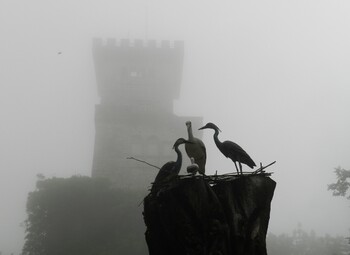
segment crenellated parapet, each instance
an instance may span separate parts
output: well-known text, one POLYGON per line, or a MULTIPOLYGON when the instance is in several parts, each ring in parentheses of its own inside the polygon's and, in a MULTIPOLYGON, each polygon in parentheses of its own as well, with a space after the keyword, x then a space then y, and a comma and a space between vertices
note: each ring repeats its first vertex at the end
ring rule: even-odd
POLYGON ((172 41, 166 40, 157 41, 155 40, 148 40, 146 41, 138 39, 133 40, 127 39, 123 39, 117 40, 114 38, 108 38, 104 40, 105 39, 99 38, 94 38, 93 41, 93 47, 96 48, 124 48, 122 49, 129 48, 133 49, 137 48, 144 49, 148 48, 153 49, 165 49, 184 50, 184 42, 179 40, 172 41))
POLYGON ((135 40, 123 39, 117 40, 113 38, 104 39, 96 38, 93 41, 93 51, 98 88, 98 92, 101 98, 101 102, 128 105, 131 101, 135 105, 136 102, 144 101, 150 108, 167 109, 168 112, 172 112, 172 100, 177 99, 179 95, 182 75, 182 71, 184 52, 184 42, 164 40, 160 41, 152 40, 135 40))

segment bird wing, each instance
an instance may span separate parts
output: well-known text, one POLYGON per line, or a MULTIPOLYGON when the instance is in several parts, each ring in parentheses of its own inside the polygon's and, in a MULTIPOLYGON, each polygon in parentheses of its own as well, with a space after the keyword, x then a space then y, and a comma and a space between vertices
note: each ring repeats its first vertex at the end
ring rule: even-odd
POLYGON ((237 144, 231 141, 224 141, 222 144, 222 149, 220 149, 221 151, 225 156, 230 158, 234 161, 240 161, 240 162, 245 164, 252 168, 257 165, 255 163, 243 148, 237 144))
POLYGON ((204 144, 201 140, 197 138, 193 138, 193 143, 185 144, 185 149, 188 156, 194 158, 195 162, 198 164, 200 171, 204 173, 205 172, 206 156, 206 149, 204 144))
POLYGON ((198 139, 199 141, 200 146, 203 152, 204 158, 206 158, 206 148, 203 142, 201 141, 203 140, 198 139))
POLYGON ((245 151, 237 144, 231 141, 224 141, 220 149, 223 154, 227 157, 230 157, 232 160, 232 157, 236 158, 238 156, 245 153, 245 151))
POLYGON ((170 161, 163 165, 159 171, 154 181, 154 183, 158 183, 164 181, 168 176, 172 174, 173 171, 172 171, 175 166, 175 162, 174 161, 170 161))

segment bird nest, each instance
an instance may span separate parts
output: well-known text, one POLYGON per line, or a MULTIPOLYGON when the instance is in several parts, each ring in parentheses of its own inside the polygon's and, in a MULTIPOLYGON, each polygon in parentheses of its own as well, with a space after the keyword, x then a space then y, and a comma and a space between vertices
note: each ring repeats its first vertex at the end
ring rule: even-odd
POLYGON ((227 182, 232 181, 239 178, 257 176, 262 176, 267 177, 271 176, 274 172, 257 171, 253 171, 255 172, 244 172, 241 174, 234 173, 217 175, 218 174, 212 175, 198 175, 200 174, 195 175, 191 174, 185 175, 180 175, 178 176, 178 180, 192 179, 202 179, 212 185, 215 185, 222 182, 227 182))
POLYGON ((242 172, 241 174, 235 173, 217 175, 217 170, 215 175, 195 175, 191 174, 185 175, 179 175, 178 178, 179 180, 184 179, 188 179, 193 178, 198 179, 202 179, 206 180, 209 184, 214 184, 214 185, 220 182, 225 182, 235 180, 235 179, 243 177, 256 176, 256 175, 268 177, 272 175, 272 172, 265 172, 264 168, 265 169, 270 166, 276 163, 276 161, 275 161, 265 166, 263 166, 261 162, 260 164, 260 168, 252 172, 242 172))
POLYGON ((154 186, 159 190, 163 191, 171 189, 177 186, 181 183, 182 180, 203 180, 207 182, 208 184, 213 186, 224 182, 229 182, 240 178, 244 178, 256 176, 260 176, 267 177, 271 176, 274 172, 265 172, 264 169, 270 166, 276 162, 277 161, 275 161, 270 164, 266 166, 264 166, 260 165, 260 168, 252 172, 244 172, 241 174, 235 173, 223 174, 217 175, 219 174, 210 175, 192 174, 182 175, 178 175, 176 178, 169 182, 152 183, 152 186, 154 186))

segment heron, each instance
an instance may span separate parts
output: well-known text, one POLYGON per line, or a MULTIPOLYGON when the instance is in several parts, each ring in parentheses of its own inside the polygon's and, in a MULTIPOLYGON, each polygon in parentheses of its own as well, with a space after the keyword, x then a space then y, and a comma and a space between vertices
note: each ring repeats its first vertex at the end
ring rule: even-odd
POLYGON ((194 158, 195 163, 198 164, 199 168, 198 171, 199 173, 204 175, 205 174, 206 154, 206 149, 204 143, 200 139, 193 136, 192 127, 191 121, 187 121, 186 123, 188 134, 188 141, 190 141, 190 143, 186 143, 185 145, 185 149, 187 154, 189 158, 194 158))
POLYGON ((218 148, 226 157, 231 159, 234 163, 236 168, 237 174, 242 174, 242 163, 247 165, 251 168, 253 169, 256 165, 249 155, 242 149, 242 147, 235 143, 231 141, 226 141, 222 142, 218 139, 218 135, 221 130, 214 124, 210 122, 204 126, 200 128, 199 129, 199 130, 208 129, 213 129, 215 132, 213 136, 215 143, 218 148), (237 161, 239 165, 239 171, 236 163, 237 161))
POLYGON ((187 144, 190 143, 190 142, 183 138, 178 138, 180 139, 177 139, 173 146, 173 148, 177 154, 177 158, 175 162, 174 161, 170 161, 164 164, 160 169, 156 177, 151 190, 153 193, 158 187, 159 189, 159 185, 170 182, 175 179, 178 175, 180 171, 182 163, 182 154, 180 150, 179 149, 179 145, 183 144, 187 144))

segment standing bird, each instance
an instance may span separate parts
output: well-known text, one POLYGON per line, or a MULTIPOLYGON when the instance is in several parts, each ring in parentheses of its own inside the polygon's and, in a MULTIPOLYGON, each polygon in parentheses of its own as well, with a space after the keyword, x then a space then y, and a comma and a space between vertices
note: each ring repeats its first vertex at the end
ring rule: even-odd
POLYGON ((247 165, 251 168, 252 168, 257 165, 254 162, 246 152, 237 144, 231 141, 228 141, 220 142, 218 138, 219 131, 222 131, 214 124, 209 122, 204 126, 200 128, 199 129, 199 130, 206 129, 213 129, 215 132, 213 136, 214 138, 215 143, 220 151, 228 158, 230 158, 234 163, 238 174, 241 173, 242 175, 242 163, 247 165), (239 165, 239 171, 236 162, 238 161, 239 165))
POLYGON ((180 171, 182 163, 182 154, 178 147, 180 146, 178 145, 184 144, 191 143, 183 138, 178 138, 180 139, 177 139, 173 146, 173 148, 177 154, 177 159, 174 163, 174 161, 170 161, 163 165, 159 171, 156 177, 152 187, 151 192, 155 192, 159 189, 162 184, 169 182, 175 179, 178 175, 180 171))
POLYGON ((187 121, 186 123, 188 134, 188 140, 190 143, 185 144, 185 149, 187 154, 189 158, 194 158, 195 163, 198 164, 199 168, 198 171, 199 173, 204 175, 205 174, 206 154, 206 149, 204 143, 199 139, 193 136, 192 127, 191 121, 187 121))

